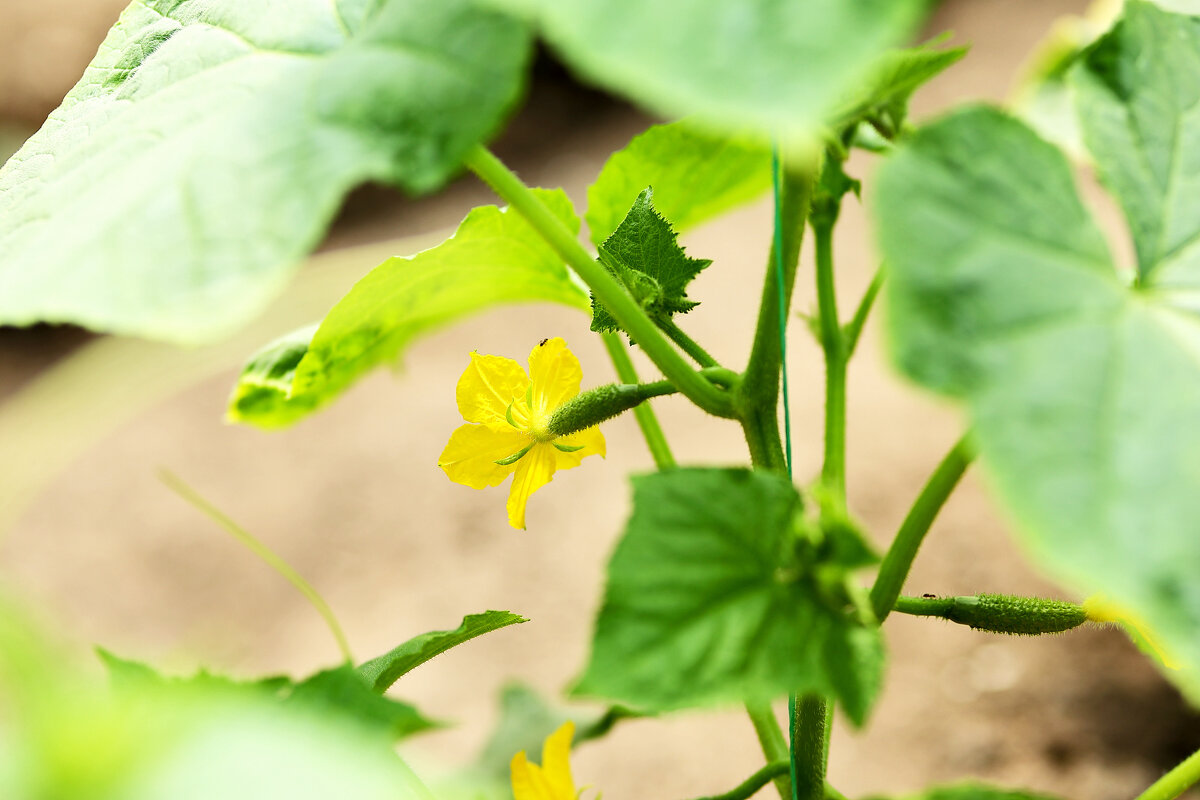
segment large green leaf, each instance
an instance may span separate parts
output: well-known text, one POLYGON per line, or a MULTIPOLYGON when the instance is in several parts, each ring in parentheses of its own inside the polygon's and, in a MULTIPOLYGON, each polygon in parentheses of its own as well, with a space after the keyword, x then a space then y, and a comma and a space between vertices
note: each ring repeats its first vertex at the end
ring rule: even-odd
POLYGON ((964 398, 970 411, 979 449, 997 492, 1014 515, 1034 557, 1085 592, 1103 592, 1159 633, 1172 657, 1191 668, 1171 675, 1200 698, 1195 669, 1200 659, 1200 492, 1200 318, 1154 284, 1153 264, 1142 285, 1131 287, 1116 271, 1100 233, 1079 199, 1066 157, 1019 122, 995 110, 980 108, 956 113, 921 131, 880 170, 877 192, 880 243, 889 265, 890 331, 899 365, 922 384, 964 398))
MULTIPOLYGON (((911 795, 905 795, 903 800, 1056 800, 1050 796, 1024 790, 1010 790, 972 782, 936 787, 911 795)), ((885 800, 885 798, 879 797, 870 800, 885 800)))
MULTIPOLYGON (((414 337, 482 309, 505 302, 548 301, 586 309, 588 295, 575 284, 563 261, 519 213, 489 205, 472 209, 453 236, 441 244, 411 257, 392 257, 369 273, 334 307, 316 329, 304 328, 269 345, 249 360, 235 388, 228 413, 229 419, 271 429, 286 426, 328 403, 363 374, 382 364, 395 362, 414 337)), ((562 190, 533 190, 571 231, 579 230, 579 221, 562 190)))
POLYGON ((1195 155, 1200 145, 1200 18, 1169 13, 1144 0, 1128 0, 1123 15, 1112 30, 1088 50, 1069 75, 1076 87, 1084 140, 1104 180, 1123 207, 1134 237, 1140 276, 1164 290, 1200 290, 1200 159, 1195 155))
POLYGON ((187 342, 208 338, 248 318, 278 290, 298 261, 316 245, 347 191, 366 180, 386 181, 412 191, 428 191, 444 183, 468 149, 494 130, 519 93, 530 44, 520 23, 476 7, 474 0, 300 0, 282 5, 274 0, 138 0, 124 12, 80 81, 44 126, 0 172, 0 323, 71 322, 102 330, 187 342))
POLYGON ((686 4, 640 0, 488 0, 529 14, 564 58, 590 80, 673 118, 693 114, 709 124, 728 130, 751 128, 786 140, 807 139, 824 120, 827 112, 884 48, 906 37, 929 4, 923 0, 739 0, 693 0, 686 4))
POLYGON ((634 513, 609 565, 607 591, 596 626, 590 663, 575 690, 577 694, 602 696, 651 710, 667 710, 749 699, 770 700, 792 691, 832 694, 855 722, 862 722, 880 684, 884 656, 877 628, 860 625, 849 612, 841 582, 829 578, 838 568, 803 557, 806 549, 794 530, 800 499, 789 481, 770 474, 733 469, 683 469, 634 478, 634 513))
POLYGON ((508 611, 488 611, 483 613, 466 616, 458 628, 453 630, 428 632, 413 638, 382 655, 362 664, 358 669, 359 674, 377 692, 384 692, 406 673, 452 648, 484 634, 511 625, 526 622, 526 618, 508 611))
POLYGON ((588 208, 585 217, 592 242, 598 245, 615 231, 641 192, 649 185, 654 191, 654 201, 659 212, 681 230, 691 227, 732 207, 754 199, 771 187, 770 148, 766 142, 748 136, 726 135, 708 131, 691 119, 653 126, 632 139, 626 147, 611 156, 588 191, 588 208))

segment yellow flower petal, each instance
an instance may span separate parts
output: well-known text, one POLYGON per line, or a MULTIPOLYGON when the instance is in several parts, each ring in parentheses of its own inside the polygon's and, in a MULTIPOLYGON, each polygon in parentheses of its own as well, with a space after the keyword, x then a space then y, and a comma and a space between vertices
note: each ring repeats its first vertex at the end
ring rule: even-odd
POLYGON ((517 362, 506 358, 472 352, 470 364, 457 383, 456 397, 460 413, 466 421, 483 424, 496 429, 511 429, 505 416, 510 404, 525 397, 530 381, 524 370, 517 362))
MULTIPOLYGON (((515 800, 561 800, 552 791, 548 782, 538 767, 528 762, 525 752, 521 751, 510 761, 510 768, 512 788, 515 800)), ((575 800, 574 795, 567 800, 575 800)))
POLYGON ((562 454, 547 443, 538 443, 533 446, 529 453, 518 461, 507 504, 509 523, 514 528, 525 530, 525 511, 529 497, 539 488, 552 480, 556 467, 556 456, 562 454))
POLYGON ((556 337, 534 347, 529 359, 533 405, 536 411, 547 414, 552 412, 579 393, 582 377, 582 371, 578 360, 567 347, 563 339, 556 337))
POLYGON ((466 424, 455 430, 440 457, 438 464, 452 481, 477 489, 498 485, 522 463, 524 458, 515 464, 502 466, 493 462, 509 457, 529 445, 531 441, 528 436, 510 427, 505 430, 495 429, 476 424, 466 424))
POLYGON ((583 458, 592 455, 606 456, 606 442, 597 425, 589 428, 567 436, 557 438, 554 443, 570 447, 582 447, 582 449, 571 452, 557 451, 556 460, 556 469, 569 469, 578 466, 583 458))
POLYGON ((569 757, 574 734, 574 723, 568 721, 546 739, 543 747, 542 762, 542 769, 556 799, 574 800, 577 794, 571 773, 569 757))

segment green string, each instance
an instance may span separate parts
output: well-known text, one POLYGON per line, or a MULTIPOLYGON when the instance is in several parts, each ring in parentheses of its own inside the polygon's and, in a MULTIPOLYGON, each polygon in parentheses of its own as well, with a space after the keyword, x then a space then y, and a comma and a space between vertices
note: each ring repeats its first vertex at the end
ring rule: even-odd
MULTIPOLYGON (((781 193, 781 169, 778 146, 772 146, 772 179, 773 185, 775 273, 778 299, 780 351, 784 426, 785 464, 789 478, 792 478, 792 450, 786 340, 787 306, 785 293, 781 193)), ((792 800, 799 800, 798 795, 796 755, 793 741, 796 723, 796 697, 793 693, 788 695, 788 720, 789 770, 791 781, 792 800)))

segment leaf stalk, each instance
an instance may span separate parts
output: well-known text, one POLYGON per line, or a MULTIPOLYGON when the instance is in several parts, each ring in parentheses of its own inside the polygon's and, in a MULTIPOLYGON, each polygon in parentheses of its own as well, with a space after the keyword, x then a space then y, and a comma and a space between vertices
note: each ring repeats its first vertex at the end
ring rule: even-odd
POLYGON ((466 155, 465 164, 511 206, 517 210, 593 291, 596 297, 680 391, 702 409, 713 415, 730 418, 734 416, 732 397, 695 372, 624 287, 601 265, 587 253, 577 239, 523 182, 491 152, 479 144, 466 155))

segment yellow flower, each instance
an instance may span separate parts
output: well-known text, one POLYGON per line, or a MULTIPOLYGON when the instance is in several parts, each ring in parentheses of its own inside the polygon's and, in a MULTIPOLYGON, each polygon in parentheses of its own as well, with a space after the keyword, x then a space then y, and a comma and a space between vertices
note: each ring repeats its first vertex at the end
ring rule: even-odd
POLYGON ((579 362, 560 337, 542 341, 529 355, 529 376, 515 360, 472 352, 470 364, 458 382, 456 394, 459 411, 468 423, 455 430, 440 457, 439 465, 452 481, 478 489, 501 484, 511 473, 514 477, 507 504, 509 524, 514 528, 525 529, 525 505, 534 491, 551 481, 556 470, 577 467, 586 455, 605 455, 605 441, 597 426, 566 436, 555 436, 546 429, 553 412, 579 393, 582 375, 579 362))
POLYGON ((519 752, 511 761, 511 782, 515 800, 577 800, 577 794, 570 769, 569 754, 575 726, 569 720, 545 740, 541 767, 529 762, 524 751, 519 752))

